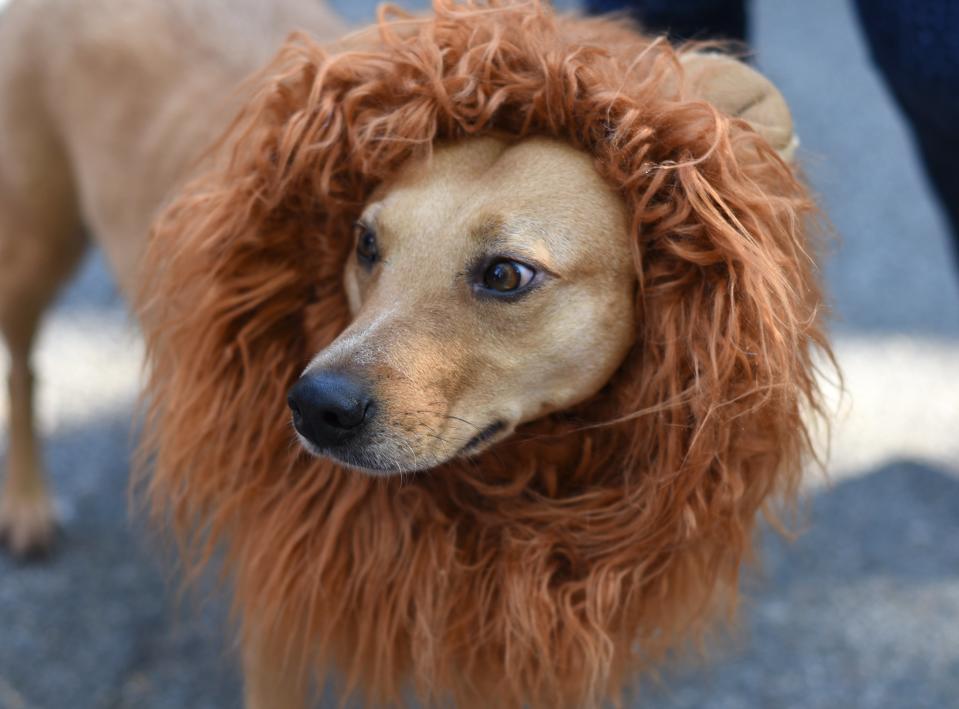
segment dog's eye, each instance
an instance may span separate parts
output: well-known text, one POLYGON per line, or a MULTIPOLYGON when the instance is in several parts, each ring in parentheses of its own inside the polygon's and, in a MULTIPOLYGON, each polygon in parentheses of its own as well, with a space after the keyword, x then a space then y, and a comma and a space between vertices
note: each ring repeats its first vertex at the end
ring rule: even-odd
POLYGON ((503 259, 492 262, 487 268, 482 275, 482 284, 485 289, 499 293, 510 293, 518 290, 526 286, 532 281, 536 274, 535 270, 525 264, 515 261, 503 259))
POLYGON ((359 261, 367 266, 371 266, 378 260, 379 255, 376 236, 372 229, 359 223, 356 228, 357 238, 356 254, 359 261))

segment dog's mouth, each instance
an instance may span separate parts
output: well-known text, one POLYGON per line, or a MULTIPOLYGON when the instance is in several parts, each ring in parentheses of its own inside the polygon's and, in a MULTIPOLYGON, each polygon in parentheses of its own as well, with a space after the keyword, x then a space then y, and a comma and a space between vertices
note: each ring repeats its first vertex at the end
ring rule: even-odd
POLYGON ((296 436, 304 450, 314 457, 328 458, 358 471, 373 475, 382 476, 421 471, 436 467, 457 456, 469 456, 477 453, 507 430, 507 423, 502 420, 496 420, 481 430, 452 455, 439 457, 435 454, 425 453, 410 460, 395 454, 412 450, 408 441, 389 451, 381 445, 364 445, 355 443, 322 448, 296 430, 296 436))
POLYGON ((370 455, 361 451, 343 450, 345 451, 327 451, 322 454, 329 457, 350 468, 370 475, 381 476, 386 476, 408 472, 416 472, 420 468, 413 468, 384 458, 380 456, 370 455))
POLYGON ((443 412, 403 412, 377 400, 376 392, 367 379, 349 370, 329 368, 306 372, 289 390, 287 398, 292 426, 303 449, 314 457, 324 457, 366 473, 381 476, 427 470, 441 465, 458 456, 473 455, 507 433, 511 429, 504 417, 483 415, 478 423, 443 412), (492 419, 485 427, 480 421, 492 419))
POLYGON ((459 454, 470 454, 474 452, 496 436, 506 428, 506 422, 499 420, 492 423, 470 439, 460 450, 459 454))
POLYGON ((412 472, 421 468, 408 466, 388 459, 382 455, 371 454, 362 450, 357 450, 350 446, 345 446, 334 448, 320 448, 297 431, 297 437, 302 447, 311 455, 318 458, 328 458, 358 471, 374 475, 382 476, 407 472, 412 472))

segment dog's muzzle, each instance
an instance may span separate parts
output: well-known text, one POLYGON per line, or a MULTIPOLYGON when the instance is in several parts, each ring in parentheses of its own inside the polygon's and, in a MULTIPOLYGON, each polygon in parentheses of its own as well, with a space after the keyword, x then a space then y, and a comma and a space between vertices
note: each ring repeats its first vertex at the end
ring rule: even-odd
POLYGON ((288 405, 292 413, 293 424, 297 432, 319 450, 327 450, 347 445, 362 432, 373 416, 373 399, 368 384, 354 375, 341 371, 326 370, 315 372, 306 372, 288 392, 288 405))

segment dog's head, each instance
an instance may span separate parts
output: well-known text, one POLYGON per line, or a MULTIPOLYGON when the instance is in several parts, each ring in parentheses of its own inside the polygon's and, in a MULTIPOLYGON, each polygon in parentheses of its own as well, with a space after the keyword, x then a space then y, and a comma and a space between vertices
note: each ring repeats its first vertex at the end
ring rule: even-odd
POLYGON ((383 472, 427 469, 457 456, 476 453, 511 433, 519 424, 583 401, 606 383, 636 339, 634 307, 636 279, 623 200, 598 174, 589 155, 562 142, 537 138, 516 142, 490 138, 476 138, 437 148, 430 158, 409 161, 396 176, 372 195, 356 221, 355 244, 345 266, 345 287, 353 320, 348 329, 315 357, 289 394, 295 427, 307 449, 362 469, 383 472))
POLYGON ((493 8, 437 2, 435 17, 387 22, 329 52, 302 38, 287 43, 228 136, 225 160, 179 195, 159 220, 149 251, 144 327, 149 350, 151 415, 144 449, 155 456, 151 491, 181 531, 224 542, 246 617, 285 646, 302 642, 301 658, 334 657, 355 685, 396 700, 411 671, 424 695, 499 705, 585 706, 614 690, 629 668, 664 656, 712 607, 718 588, 734 587, 757 514, 771 494, 794 488, 810 444, 802 414, 818 404, 813 354, 824 343, 817 315, 821 300, 804 226, 813 205, 787 161, 794 145, 788 112, 779 94, 755 72, 730 58, 675 50, 617 21, 558 18, 535 2, 493 4, 493 8), (394 485, 351 468, 381 472, 434 469, 394 485))

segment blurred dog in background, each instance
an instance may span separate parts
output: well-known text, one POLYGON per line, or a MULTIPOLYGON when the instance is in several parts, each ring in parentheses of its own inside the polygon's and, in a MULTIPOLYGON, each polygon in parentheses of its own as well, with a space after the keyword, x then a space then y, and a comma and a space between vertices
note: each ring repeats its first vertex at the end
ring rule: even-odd
POLYGON ((151 359, 146 453, 154 467, 149 493, 200 562, 215 545, 224 549, 241 613, 250 707, 301 707, 309 691, 309 670, 332 664, 373 700, 398 700, 409 683, 426 700, 509 706, 584 706, 616 694, 631 670, 660 659, 732 597, 756 516, 773 494, 793 491, 809 446, 803 412, 818 405, 811 354, 825 345, 818 323, 820 297, 804 221, 813 206, 788 163, 795 145, 789 113, 779 93, 755 71, 724 55, 671 48, 618 21, 559 17, 537 3, 437 4, 432 17, 383 16, 378 28, 350 34, 319 2, 129 2, 18 0, 0 20, 0 326, 11 356, 11 436, 0 516, 0 535, 17 555, 48 549, 55 525, 34 435, 29 351, 42 314, 92 237, 103 247, 125 293, 137 299, 151 359), (424 470, 395 486, 374 479, 424 470))

